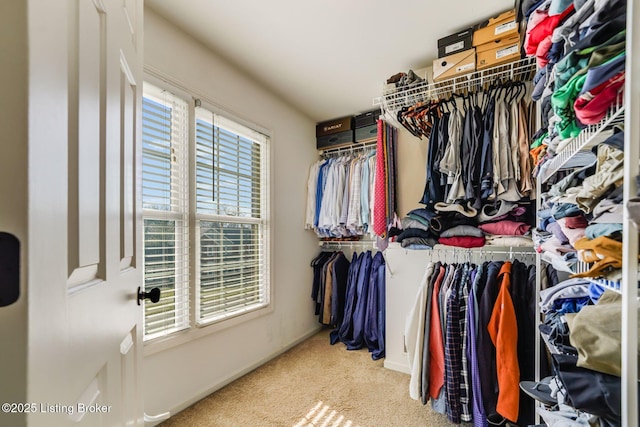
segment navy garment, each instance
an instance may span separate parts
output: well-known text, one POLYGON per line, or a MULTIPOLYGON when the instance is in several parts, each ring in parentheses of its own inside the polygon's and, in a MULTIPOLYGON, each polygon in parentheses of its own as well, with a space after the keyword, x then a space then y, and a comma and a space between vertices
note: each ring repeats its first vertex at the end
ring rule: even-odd
POLYGON ((357 293, 356 298, 352 321, 352 334, 345 336, 342 340, 345 344, 348 350, 356 350, 362 348, 364 344, 364 322, 366 314, 366 307, 367 301, 369 276, 371 271, 372 257, 371 251, 366 251, 359 269, 356 290, 357 293))
POLYGON ((350 263, 343 252, 339 252, 335 259, 333 264, 332 279, 333 286, 331 304, 331 314, 330 325, 337 326, 341 324, 344 314, 345 299, 350 263))
POLYGON ((338 328, 337 328, 330 333, 330 344, 335 344, 339 341, 343 341, 343 337, 351 336, 352 330, 352 318, 355 307, 357 292, 357 279, 360 266, 364 258, 365 254, 364 252, 359 255, 355 252, 354 252, 348 273, 347 288, 346 292, 343 319, 338 328))
POLYGON ((382 253, 378 251, 373 258, 369 275, 367 296, 364 323, 364 341, 367 347, 372 354, 372 359, 377 360, 384 356, 384 315, 385 311, 384 307, 385 263, 382 253))
POLYGON ((440 182, 440 173, 438 167, 435 163, 435 160, 438 154, 439 141, 438 140, 439 134, 438 130, 440 125, 440 120, 437 115, 434 116, 433 127, 434 131, 431 132, 428 146, 426 169, 426 180, 424 192, 420 203, 425 205, 431 207, 437 202, 444 200, 444 188, 441 187, 440 182))
POLYGON ((476 346, 477 350, 480 382, 481 388, 482 399, 485 410, 485 414, 489 416, 496 413, 496 408, 498 392, 497 385, 496 358, 496 350, 487 329, 488 324, 491 317, 500 287, 500 283, 498 280, 498 273, 502 266, 503 262, 499 261, 493 261, 487 265, 487 280, 482 295, 479 294, 475 297, 481 297, 478 301, 478 334, 476 346))
POLYGON ((473 201, 473 207, 477 209, 481 208, 480 188, 481 168, 479 151, 480 151, 483 141, 484 123, 482 113, 479 106, 475 105, 472 109, 472 132, 471 139, 470 156, 468 160, 468 167, 467 171, 469 179, 466 191, 466 198, 473 201))
POLYGON ((527 2, 526 7, 523 11, 524 12, 525 20, 529 21, 528 20, 531 15, 538 7, 544 3, 544 0, 537 0, 533 2, 527 2))
POLYGON ((465 108, 465 111, 462 129, 462 138, 460 148, 461 176, 464 190, 465 190, 465 198, 468 198, 467 190, 472 183, 469 182, 469 163, 471 160, 470 156, 472 151, 473 111, 465 108))
POLYGON ((386 264, 383 262, 378 268, 377 274, 378 276, 378 299, 379 303, 377 320, 378 322, 378 347, 372 353, 372 358, 375 360, 385 357, 386 310, 386 264))
POLYGON ((547 54, 547 58, 549 61, 549 65, 554 66, 563 56, 565 45, 565 40, 563 40, 553 43, 547 54))
POLYGON ((557 354, 552 354, 553 366, 566 390, 571 406, 578 409, 600 417, 609 422, 610 425, 621 425, 621 378, 615 376, 576 366, 578 357, 573 355, 557 354))

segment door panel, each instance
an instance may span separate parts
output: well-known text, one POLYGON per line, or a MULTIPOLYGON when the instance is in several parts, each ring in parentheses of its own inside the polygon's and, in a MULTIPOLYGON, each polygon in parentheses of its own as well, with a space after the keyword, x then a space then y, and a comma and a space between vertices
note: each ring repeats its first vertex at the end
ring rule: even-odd
POLYGON ((125 338, 121 343, 120 350, 121 394, 120 399, 120 403, 122 407, 122 424, 127 426, 136 425, 134 421, 137 417, 138 410, 137 406, 142 401, 135 396, 143 391, 138 388, 138 384, 135 380, 137 377, 137 355, 140 350, 137 346, 137 330, 134 328, 125 338))
POLYGON ((55 405, 52 411, 27 414, 28 425, 85 426, 140 426, 144 425, 140 381, 143 308, 136 303, 136 289, 143 284, 142 269, 136 262, 140 255, 140 203, 137 198, 140 128, 139 124, 142 74, 142 50, 138 31, 142 26, 142 0, 68 0, 64 2, 29 0, 30 71, 29 112, 29 253, 28 257, 29 341, 29 365, 28 401, 55 405))
POLYGON ((121 241, 120 266, 123 270, 134 265, 135 243, 135 202, 134 197, 135 185, 135 150, 136 124, 135 118, 137 85, 125 56, 122 54, 120 64, 121 71, 120 79, 121 92, 120 96, 121 130, 120 140, 121 156, 120 166, 121 174, 120 178, 121 186, 121 198, 120 241, 121 241))
POLYGON ((77 0, 71 4, 73 23, 70 27, 69 76, 69 214, 68 218, 69 232, 68 246, 70 275, 69 286, 73 287, 97 281, 100 275, 104 279, 104 252, 101 248, 100 227, 101 212, 100 199, 101 190, 104 186, 100 155, 105 136, 104 121, 105 70, 104 51, 106 47, 105 30, 106 11, 101 3, 83 0, 77 0))

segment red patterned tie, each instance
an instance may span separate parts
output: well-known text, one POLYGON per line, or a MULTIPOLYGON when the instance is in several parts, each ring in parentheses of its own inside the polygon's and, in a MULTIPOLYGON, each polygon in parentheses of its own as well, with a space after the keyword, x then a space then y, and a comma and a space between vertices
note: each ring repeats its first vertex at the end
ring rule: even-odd
POLYGON ((384 137, 384 124, 382 120, 377 120, 377 137, 376 162, 374 192, 374 207, 373 230, 377 236, 386 237, 386 215, 387 189, 385 183, 385 174, 384 137))

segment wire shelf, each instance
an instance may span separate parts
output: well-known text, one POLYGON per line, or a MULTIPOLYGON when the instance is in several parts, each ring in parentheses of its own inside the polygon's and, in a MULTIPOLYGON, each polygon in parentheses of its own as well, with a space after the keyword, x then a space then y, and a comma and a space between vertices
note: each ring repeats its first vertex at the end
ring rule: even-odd
POLYGON ((589 145, 601 132, 610 127, 617 124, 622 124, 624 120, 624 105, 623 92, 620 92, 616 98, 615 102, 609 109, 605 117, 597 125, 589 125, 566 146, 566 148, 556 154, 552 159, 548 161, 548 165, 541 167, 538 177, 541 183, 545 182, 558 171, 577 153, 589 145))
POLYGON ((526 57, 521 60, 509 63, 434 83, 423 83, 407 88, 396 88, 384 90, 381 97, 374 98, 373 105, 381 108, 383 112, 390 112, 395 113, 401 109, 418 103, 442 98, 454 93, 476 90, 486 85, 502 79, 515 80, 531 80, 536 70, 536 57, 526 57))

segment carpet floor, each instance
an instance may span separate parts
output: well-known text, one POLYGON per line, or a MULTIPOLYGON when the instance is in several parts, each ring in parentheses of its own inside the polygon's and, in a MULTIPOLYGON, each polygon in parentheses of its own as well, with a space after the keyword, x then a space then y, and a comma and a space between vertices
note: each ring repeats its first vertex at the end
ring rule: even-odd
POLYGON ((451 426, 446 417, 433 411, 429 404, 423 405, 409 397, 409 375, 383 368, 383 360, 373 361, 368 350, 349 351, 340 343, 333 346, 329 345, 329 329, 324 330, 250 373, 228 385, 162 423, 161 427, 245 427, 304 427, 308 426, 321 427, 430 427, 451 426))

